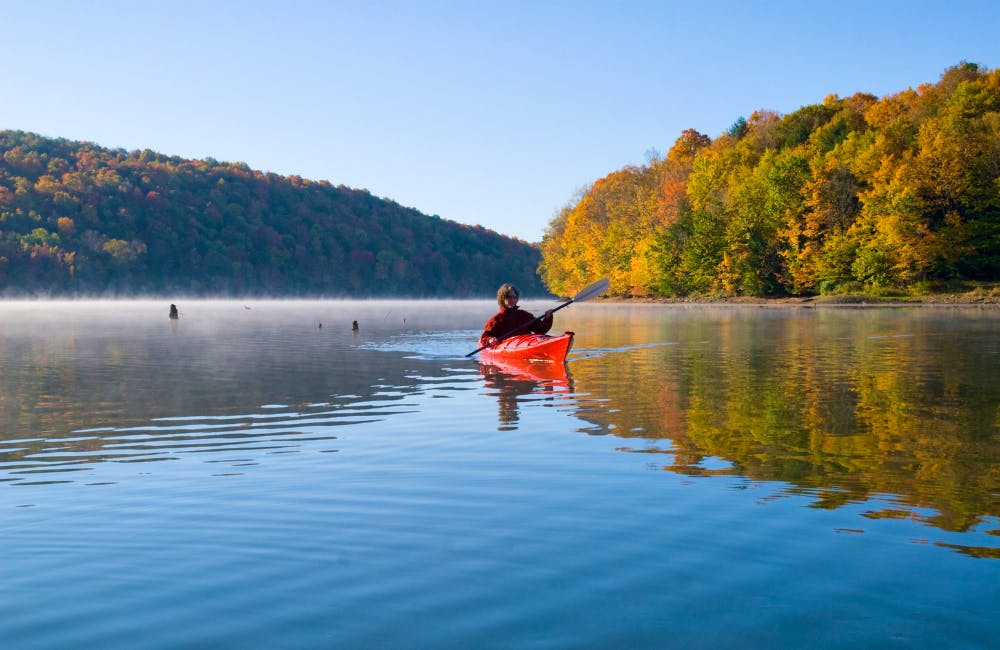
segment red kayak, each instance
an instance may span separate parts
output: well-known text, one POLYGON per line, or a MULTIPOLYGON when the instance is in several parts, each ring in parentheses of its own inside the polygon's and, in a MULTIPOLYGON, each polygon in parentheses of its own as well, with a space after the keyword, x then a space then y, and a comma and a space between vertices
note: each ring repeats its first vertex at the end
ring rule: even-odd
POLYGON ((483 358, 500 360, 507 359, 558 362, 564 362, 573 344, 574 332, 566 332, 561 335, 554 336, 538 334, 529 334, 517 335, 504 339, 494 346, 483 349, 480 353, 483 358))

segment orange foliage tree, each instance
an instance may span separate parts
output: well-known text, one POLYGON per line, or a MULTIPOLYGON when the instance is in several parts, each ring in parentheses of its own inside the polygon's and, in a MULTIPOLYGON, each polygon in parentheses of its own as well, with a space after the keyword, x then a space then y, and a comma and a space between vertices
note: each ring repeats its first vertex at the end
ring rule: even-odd
POLYGON ((749 294, 811 294, 850 291, 917 291, 925 284, 956 279, 1000 279, 1000 72, 964 62, 945 71, 938 82, 879 98, 862 92, 843 99, 835 95, 787 115, 758 110, 713 140, 690 129, 683 132, 664 159, 614 172, 597 181, 552 221, 543 241, 541 272, 550 289, 565 293, 602 274, 612 279, 611 291, 620 295, 749 294))

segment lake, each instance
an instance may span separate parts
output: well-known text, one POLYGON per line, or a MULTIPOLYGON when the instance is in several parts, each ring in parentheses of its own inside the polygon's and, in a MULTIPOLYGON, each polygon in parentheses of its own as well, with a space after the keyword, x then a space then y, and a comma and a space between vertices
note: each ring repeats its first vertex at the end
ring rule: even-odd
MULTIPOLYGON (((179 320, 168 320, 169 300, 104 301, 0 302, 0 638, 6 648, 346 648, 369 647, 502 648, 715 648, 996 647, 1000 626, 1000 309, 976 307, 798 307, 576 304, 556 314, 556 329, 578 333, 567 366, 486 366, 466 357, 495 304, 488 301, 178 301, 179 320)), ((535 314, 555 304, 533 299, 523 305, 535 314)))

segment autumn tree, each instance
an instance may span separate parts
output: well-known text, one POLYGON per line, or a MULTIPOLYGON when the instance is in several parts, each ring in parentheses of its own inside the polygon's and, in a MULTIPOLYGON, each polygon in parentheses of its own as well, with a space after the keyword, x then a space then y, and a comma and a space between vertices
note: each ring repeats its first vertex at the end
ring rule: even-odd
POLYGON ((183 159, 146 150, 129 152, 15 131, 0 131, 0 294, 178 292, 222 294, 323 295, 401 295, 416 296, 491 295, 502 281, 515 281, 526 295, 545 293, 536 271, 541 258, 537 247, 487 230, 427 216, 364 191, 298 177, 284 177, 253 170, 243 163, 183 159))
POLYGON ((553 220, 543 242, 543 275, 550 287, 580 286, 595 274, 612 277, 612 291, 621 294, 807 294, 856 290, 905 291, 950 278, 998 279, 1000 266, 1000 72, 964 62, 945 71, 938 82, 879 98, 863 92, 844 98, 834 95, 784 116, 764 109, 738 120, 714 141, 690 129, 683 131, 666 157, 641 168, 629 167, 597 180, 582 196, 553 220))

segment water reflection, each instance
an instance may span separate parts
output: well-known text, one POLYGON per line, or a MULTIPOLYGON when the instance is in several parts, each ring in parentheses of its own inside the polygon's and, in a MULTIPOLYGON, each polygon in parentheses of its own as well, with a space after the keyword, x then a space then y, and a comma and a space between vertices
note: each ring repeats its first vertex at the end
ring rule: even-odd
MULTIPOLYGON (((336 427, 370 424, 413 411, 406 398, 419 393, 438 378, 454 375, 443 364, 402 358, 371 344, 397 335, 405 317, 392 317, 393 303, 280 302, 255 304, 252 310, 240 303, 190 301, 177 319, 169 319, 161 304, 128 301, 108 303, 7 303, 0 322, 0 482, 23 485, 82 481, 100 463, 149 463, 209 452, 226 455, 210 462, 244 466, 257 463, 266 454, 294 452, 306 445, 317 451, 335 451, 336 427), (351 324, 360 320, 365 329, 355 332, 351 324)), ((410 326, 434 330, 462 310, 431 302, 410 316, 410 326)))
MULTIPOLYGON (((614 360, 582 360, 572 366, 578 390, 606 395, 609 409, 581 407, 580 416, 619 436, 643 440, 622 450, 663 456, 662 469, 692 476, 728 474, 785 484, 784 494, 810 494, 817 509, 872 503, 862 514, 868 519, 907 518, 951 532, 984 531, 997 536, 1000 484, 1000 337, 995 312, 800 311, 758 314, 717 311, 697 320, 685 315, 659 322, 679 344, 659 350, 635 351, 614 360)), ((968 553, 998 557, 997 549, 976 548, 968 553)))
MULTIPOLYGON (((237 468, 258 465, 263 455, 296 452, 308 444, 312 450, 323 453, 337 452, 333 427, 368 424, 413 411, 401 394, 363 403, 352 403, 349 399, 340 405, 332 403, 310 405, 302 410, 290 411, 286 407, 272 406, 272 412, 235 416, 207 416, 157 418, 145 425, 74 430, 73 435, 26 439, 8 439, 0 448, 0 481, 18 485, 37 485, 74 482, 81 479, 70 473, 91 471, 100 463, 145 463, 174 460, 193 454, 213 453, 221 456, 205 461, 237 468)), ((238 470, 227 470, 227 475, 242 473, 238 470)))
MULTIPOLYGON (((105 480, 87 475, 100 463, 150 463, 205 454, 221 473, 236 473, 270 455, 301 450, 337 452, 342 426, 362 427, 397 419, 419 421, 418 433, 437 429, 464 409, 478 409, 484 395, 497 415, 487 428, 509 432, 524 426, 531 408, 556 405, 575 431, 621 437, 620 451, 647 455, 652 467, 691 477, 732 476, 775 486, 769 499, 806 495, 817 509, 857 508, 862 522, 905 519, 950 532, 1000 534, 1000 313, 983 310, 712 309, 579 306, 562 325, 581 333, 569 364, 478 364, 463 357, 474 340, 482 307, 310 303, 296 306, 189 305, 179 320, 166 320, 161 307, 117 306, 113 313, 75 308, 30 319, 3 319, 0 408, 0 481, 12 485, 105 480), (425 394, 461 402, 420 401, 425 394)), ((977 557, 997 557, 998 549, 977 543, 957 549, 977 557)), ((479 417, 465 419, 462 426, 479 427, 479 417)))
POLYGON ((529 398, 533 401, 540 399, 551 400, 560 396, 567 397, 573 392, 573 386, 568 367, 565 363, 550 363, 512 360, 505 362, 493 360, 479 364, 479 368, 484 379, 488 394, 496 397, 498 404, 498 430, 514 430, 519 420, 519 403, 529 398))

